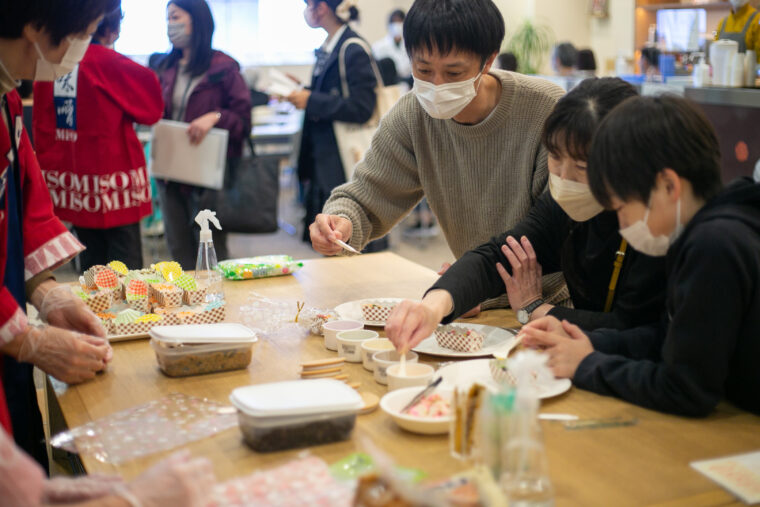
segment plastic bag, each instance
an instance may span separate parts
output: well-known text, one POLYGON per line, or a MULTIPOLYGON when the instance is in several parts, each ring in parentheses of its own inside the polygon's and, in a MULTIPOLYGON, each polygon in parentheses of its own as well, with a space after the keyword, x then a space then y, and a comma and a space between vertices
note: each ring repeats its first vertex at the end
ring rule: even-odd
POLYGON ((292 257, 284 255, 273 255, 248 258, 228 260, 218 263, 218 269, 227 280, 246 280, 288 275, 293 273, 303 267, 303 263, 299 261, 295 261, 292 257))
POLYGON ((111 415, 56 435, 50 442, 54 447, 61 448, 73 453, 92 454, 99 462, 119 464, 130 460, 179 447, 191 442, 203 439, 230 428, 237 426, 237 412, 231 407, 207 400, 178 393, 174 393, 165 397, 111 415))

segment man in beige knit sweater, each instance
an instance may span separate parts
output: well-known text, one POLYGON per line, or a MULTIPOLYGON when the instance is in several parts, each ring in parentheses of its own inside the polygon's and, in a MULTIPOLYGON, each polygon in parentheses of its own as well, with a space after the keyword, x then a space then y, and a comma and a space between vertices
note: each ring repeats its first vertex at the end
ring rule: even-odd
POLYGON ((545 188, 547 180, 547 154, 540 141, 544 121, 565 91, 547 81, 490 68, 504 39, 504 20, 492 0, 416 0, 404 23, 404 40, 412 61, 415 84, 413 91, 402 98, 383 120, 364 159, 356 167, 352 181, 334 189, 322 213, 309 228, 314 249, 328 256, 343 252, 334 240, 344 240, 359 251, 371 240, 384 236, 425 196, 439 221, 449 246, 456 257, 511 228, 524 216, 545 188))

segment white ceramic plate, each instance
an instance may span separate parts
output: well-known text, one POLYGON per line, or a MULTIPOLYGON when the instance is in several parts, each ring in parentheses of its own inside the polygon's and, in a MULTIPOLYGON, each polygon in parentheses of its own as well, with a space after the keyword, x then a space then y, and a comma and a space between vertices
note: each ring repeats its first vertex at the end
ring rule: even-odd
POLYGON ((481 350, 474 352, 462 352, 442 347, 438 344, 434 335, 422 341, 412 350, 418 353, 444 357, 457 358, 473 358, 491 356, 516 340, 515 333, 500 328, 478 324, 453 323, 452 326, 462 327, 474 330, 484 335, 485 339, 481 350))
POLYGON ((364 323, 364 325, 376 327, 384 327, 386 323, 385 321, 370 321, 364 320, 361 305, 368 302, 400 303, 406 299, 398 298, 368 298, 365 299, 347 302, 340 305, 335 308, 336 312, 341 319, 348 320, 356 320, 364 323))
MULTIPOLYGON (((444 378, 440 388, 468 387, 474 383, 479 383, 490 389, 494 390, 498 390, 498 383, 494 380, 489 368, 489 363, 490 359, 480 359, 476 360, 458 362, 447 365, 439 369, 436 375, 444 378)), ((569 390, 572 385, 570 379, 555 379, 545 385, 536 385, 539 393, 539 398, 544 399, 557 396, 569 390)))
MULTIPOLYGON (((405 430, 416 433, 432 435, 437 434, 445 434, 449 432, 450 422, 451 417, 432 418, 430 417, 417 417, 406 414, 401 414, 399 411, 426 387, 414 387, 404 388, 392 391, 383 396, 380 402, 381 409, 393 419, 395 423, 405 430)), ((452 389, 444 389, 439 387, 435 392, 439 394, 445 399, 450 401, 452 393, 452 389)))

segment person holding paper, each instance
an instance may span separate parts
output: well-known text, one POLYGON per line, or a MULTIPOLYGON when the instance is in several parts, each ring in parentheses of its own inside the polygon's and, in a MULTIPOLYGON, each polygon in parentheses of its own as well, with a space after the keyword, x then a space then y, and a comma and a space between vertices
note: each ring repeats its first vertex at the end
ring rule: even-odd
POLYGON ((308 228, 322 208, 333 189, 346 182, 345 169, 342 163, 333 127, 334 121, 362 124, 371 119, 376 103, 375 89, 377 82, 371 64, 372 56, 357 44, 347 45, 345 53, 346 76, 350 97, 343 98, 338 61, 341 49, 347 40, 361 37, 348 26, 349 21, 359 19, 354 0, 306 0, 305 19, 310 27, 324 29, 328 36, 324 43, 316 52, 317 59, 313 71, 310 88, 294 92, 286 98, 298 108, 306 111, 298 165, 299 178, 305 187, 305 214, 303 239, 307 243, 310 239, 308 228))
POLYGON ((722 186, 719 143, 714 129, 699 108, 688 100, 668 95, 656 97, 629 99, 612 111, 597 129, 589 158, 588 175, 590 188, 598 202, 617 213, 621 234, 632 248, 648 256, 665 258, 667 265, 666 310, 657 324, 620 331, 605 329, 588 334, 576 326, 549 316, 522 327, 523 345, 544 348, 549 356, 548 364, 557 377, 570 378, 577 387, 619 398, 655 410, 689 416, 708 416, 723 399, 745 410, 760 414, 760 368, 756 365, 760 352, 760 186, 747 177, 722 186))
MULTIPOLYGON (((244 142, 251 129, 251 101, 250 92, 240 72, 240 65, 229 56, 212 48, 211 43, 214 30, 214 22, 210 8, 205 0, 171 0, 167 8, 168 36, 174 48, 158 65, 164 101, 164 118, 188 123, 188 144, 199 145, 213 127, 229 131, 227 158, 228 166, 241 158, 244 142)), ((218 191, 180 183, 159 180, 158 185, 161 205, 164 216, 166 238, 171 256, 186 269, 194 269, 198 247, 198 235, 193 221, 198 212, 203 208, 215 209, 218 191)), ((228 257, 225 231, 213 230, 214 244, 220 261, 228 257)))
MULTIPOLYGON (((81 269, 86 270, 95 265, 104 265, 113 260, 123 261, 129 269, 143 269, 143 262, 140 220, 151 213, 150 184, 143 147, 133 127, 134 123, 151 125, 162 119, 163 102, 158 79, 152 71, 93 40, 80 64, 71 73, 52 82, 35 83, 33 127, 37 154, 58 217, 74 225, 77 236, 87 249, 80 255, 81 269)), ((116 24, 109 33, 118 34, 122 14, 120 6, 105 17, 101 24, 116 24)), ((112 34, 103 42, 114 44, 112 34)))

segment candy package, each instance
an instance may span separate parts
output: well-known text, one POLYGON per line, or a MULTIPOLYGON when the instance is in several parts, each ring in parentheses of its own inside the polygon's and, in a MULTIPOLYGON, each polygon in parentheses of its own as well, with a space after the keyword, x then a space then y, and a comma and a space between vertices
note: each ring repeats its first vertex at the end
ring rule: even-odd
POLYGON ((284 255, 273 255, 229 260, 218 263, 218 269, 227 280, 244 280, 255 279, 287 275, 291 274, 303 267, 303 263, 299 261, 295 261, 292 257, 284 255))

